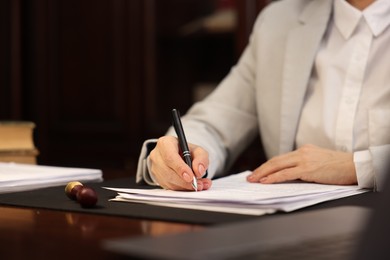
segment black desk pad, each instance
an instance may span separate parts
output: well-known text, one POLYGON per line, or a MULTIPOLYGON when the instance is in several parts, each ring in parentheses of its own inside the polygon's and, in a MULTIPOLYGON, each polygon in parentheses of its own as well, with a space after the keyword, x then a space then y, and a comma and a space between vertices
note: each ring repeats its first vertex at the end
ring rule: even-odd
MULTIPOLYGON (((158 220, 199 224, 216 224, 240 221, 258 217, 245 215, 204 211, 187 209, 182 209, 149 205, 137 203, 117 202, 110 202, 109 199, 116 197, 116 192, 100 188, 104 186, 120 188, 151 188, 147 186, 142 186, 135 184, 134 178, 126 178, 99 182, 101 183, 88 183, 87 185, 95 189, 98 194, 98 202, 95 208, 83 208, 76 202, 69 199, 65 194, 64 190, 65 186, 61 186, 46 188, 30 191, 19 192, 4 194, 0 194, 0 205, 34 208, 86 213, 93 214, 100 214, 141 219, 158 220)), ((308 210, 326 207, 345 205, 363 205, 367 206, 367 198, 372 193, 363 194, 319 204, 308 208, 308 210)), ((286 213, 276 213, 280 215, 286 213)))
POLYGON ((98 195, 98 200, 97 205, 93 208, 82 208, 77 202, 70 199, 66 196, 64 190, 65 186, 52 187, 35 190, 3 194, 0 194, 0 204, 3 205, 23 207, 36 208, 96 214, 100 214, 127 217, 178 222, 183 222, 205 224, 209 224, 236 221, 252 218, 254 216, 249 216, 234 214, 189 210, 155 206, 137 203, 117 202, 111 202, 107 200, 116 197, 116 192, 100 188, 104 186, 120 188, 151 188, 147 186, 142 186, 135 184, 134 178, 119 179, 106 181, 98 183, 89 183, 84 185, 94 188, 98 195))

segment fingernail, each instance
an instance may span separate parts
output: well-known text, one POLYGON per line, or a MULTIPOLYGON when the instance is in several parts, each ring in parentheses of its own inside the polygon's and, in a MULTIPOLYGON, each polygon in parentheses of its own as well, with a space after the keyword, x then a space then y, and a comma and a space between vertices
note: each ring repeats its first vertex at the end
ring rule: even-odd
POLYGON ((267 181, 267 177, 264 177, 260 179, 261 184, 262 183, 267 181))
POLYGON ((185 181, 187 182, 191 182, 193 179, 188 173, 184 172, 182 176, 185 181))
POLYGON ((253 175, 249 175, 247 178, 248 181, 253 181, 254 179, 253 175))
POLYGON ((198 170, 201 176, 203 176, 205 171, 205 168, 201 163, 198 168, 198 170))

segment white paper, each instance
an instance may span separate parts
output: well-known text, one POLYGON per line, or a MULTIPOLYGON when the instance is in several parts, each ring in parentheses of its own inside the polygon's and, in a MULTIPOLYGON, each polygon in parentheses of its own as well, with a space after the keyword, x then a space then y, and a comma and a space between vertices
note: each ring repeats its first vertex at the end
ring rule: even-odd
POLYGON ((279 210, 288 212, 329 200, 337 199, 362 193, 368 191, 359 188, 357 185, 348 186, 334 185, 328 185, 300 182, 301 181, 276 184, 270 184, 250 183, 246 181, 246 177, 250 172, 247 171, 219 179, 213 181, 212 187, 208 190, 197 192, 179 191, 175 191, 160 189, 123 189, 104 187, 118 192, 118 196, 112 201, 122 201, 144 203, 162 206, 186 208, 253 215, 260 215, 272 213, 279 210))
POLYGON ((34 165, 14 163, 0 163, 0 193, 30 190, 39 188, 63 185, 71 181, 102 181, 102 171, 98 169, 77 168, 34 165))
POLYGON ((226 205, 210 204, 201 204, 175 203, 171 203, 155 201, 150 201, 130 200, 119 196, 109 201, 127 202, 142 203, 151 205, 167 207, 190 209, 209 211, 218 212, 229 213, 249 215, 255 215, 257 216, 274 213, 276 210, 269 208, 244 208, 237 205, 230 205, 227 207, 226 205))

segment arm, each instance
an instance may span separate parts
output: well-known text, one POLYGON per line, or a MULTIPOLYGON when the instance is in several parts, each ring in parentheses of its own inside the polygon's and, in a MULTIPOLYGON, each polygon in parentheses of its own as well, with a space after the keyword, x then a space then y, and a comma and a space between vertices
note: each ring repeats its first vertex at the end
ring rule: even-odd
POLYGON ((348 185, 357 184, 362 188, 373 188, 378 191, 382 191, 385 179, 389 169, 390 145, 386 145, 371 147, 367 150, 353 153, 344 152, 325 149, 312 145, 306 145, 292 152, 277 156, 268 161, 259 167, 248 177, 248 181, 252 182, 269 183, 276 183, 299 179, 304 181, 328 184, 348 185))
MULTIPOLYGON (((185 130, 188 142, 201 147, 208 153, 210 164, 207 168, 210 178, 223 174, 226 170, 242 151, 253 139, 258 132, 258 128, 255 99, 255 72, 256 68, 255 55, 255 41, 253 36, 251 42, 244 52, 239 62, 211 95, 201 102, 194 105, 182 119, 183 126, 185 130)), ((137 181, 145 180, 148 184, 155 184, 156 180, 149 174, 147 164, 147 155, 151 152, 145 146, 150 142, 146 142, 142 150, 139 161, 137 173, 137 181)), ((175 136, 174 130, 170 128, 165 136, 175 136)), ((149 159, 149 167, 157 162, 149 159)), ((151 175, 156 177, 156 172, 151 175)), ((198 166, 194 164, 194 170, 198 166)), ((195 161, 196 156, 192 156, 195 161)), ((155 143, 156 140, 150 140, 155 143)))

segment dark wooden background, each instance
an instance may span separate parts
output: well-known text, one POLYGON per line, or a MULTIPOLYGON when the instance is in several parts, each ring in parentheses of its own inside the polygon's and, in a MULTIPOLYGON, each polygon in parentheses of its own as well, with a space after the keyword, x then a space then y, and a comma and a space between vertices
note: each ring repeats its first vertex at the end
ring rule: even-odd
POLYGON ((1 0, 0 8, 0 120, 30 120, 36 122, 35 143, 40 151, 39 164, 88 167, 98 167, 104 169, 135 169, 141 145, 144 139, 162 135, 170 123, 170 108, 177 107, 184 113, 192 103, 192 88, 199 82, 219 82, 237 60, 247 42, 250 31, 257 14, 268 1, 264 0, 107 0, 1 0), (189 35, 180 34, 180 28, 197 19, 214 13, 225 4, 237 11, 238 23, 234 30, 216 33, 199 30, 189 35))

